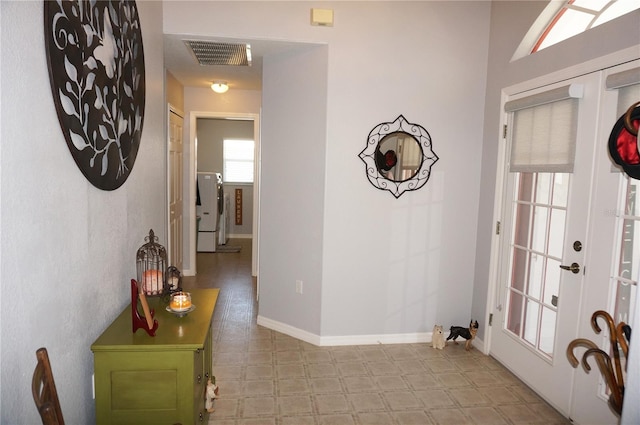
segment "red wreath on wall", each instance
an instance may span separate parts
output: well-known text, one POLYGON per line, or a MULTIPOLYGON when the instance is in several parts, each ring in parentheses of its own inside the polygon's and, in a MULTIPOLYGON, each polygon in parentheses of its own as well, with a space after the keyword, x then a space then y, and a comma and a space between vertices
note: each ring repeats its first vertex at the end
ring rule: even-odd
POLYGON ((618 119, 612 130, 609 140, 609 152, 613 160, 616 164, 620 165, 626 174, 635 179, 640 179, 640 153, 638 149, 638 129, 640 126, 640 102, 637 102, 629 108, 625 114, 618 119))

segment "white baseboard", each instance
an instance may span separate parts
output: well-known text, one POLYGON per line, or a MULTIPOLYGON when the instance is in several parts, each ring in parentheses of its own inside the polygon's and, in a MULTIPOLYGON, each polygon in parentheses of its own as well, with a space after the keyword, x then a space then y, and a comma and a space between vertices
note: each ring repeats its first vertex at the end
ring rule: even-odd
POLYGON ((321 346, 337 346, 360 345, 393 344, 420 343, 427 343, 432 341, 432 332, 427 333, 388 334, 376 335, 334 336, 336 337, 321 337, 321 346))
POLYGON ((278 332, 288 335, 317 346, 339 346, 362 345, 389 344, 418 343, 426 343, 431 342, 432 332, 422 333, 394 334, 370 335, 336 336, 331 336, 323 337, 262 316, 257 316, 257 324, 278 332))
MULTIPOLYGON (((323 337, 262 316, 257 316, 257 324, 267 328, 301 340, 316 346, 342 346, 365 345, 390 344, 427 343, 431 343, 432 339, 432 332, 418 333, 394 334, 368 335, 336 336, 329 336, 323 337)), ((481 352, 486 355, 484 341, 476 337, 473 341, 473 346, 481 352)), ((447 337, 449 333, 445 331, 444 336, 447 337)))
POLYGON ((267 328, 293 337, 317 346, 320 346, 320 337, 314 334, 307 332, 286 324, 258 315, 257 320, 257 324, 267 328))
POLYGON ((474 347, 484 354, 488 356, 488 352, 485 352, 485 346, 484 341, 476 337, 473 341, 472 343, 473 347, 474 347))
POLYGON ((228 238, 231 239, 250 239, 252 238, 252 234, 228 234, 228 238))

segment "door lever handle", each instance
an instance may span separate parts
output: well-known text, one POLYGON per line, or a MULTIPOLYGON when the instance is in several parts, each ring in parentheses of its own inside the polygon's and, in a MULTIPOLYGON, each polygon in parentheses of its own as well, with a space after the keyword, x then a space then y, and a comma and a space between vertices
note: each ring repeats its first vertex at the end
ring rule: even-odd
POLYGON ((564 265, 560 265, 560 268, 564 270, 568 270, 575 274, 578 274, 580 271, 580 266, 579 264, 574 262, 570 266, 564 265))

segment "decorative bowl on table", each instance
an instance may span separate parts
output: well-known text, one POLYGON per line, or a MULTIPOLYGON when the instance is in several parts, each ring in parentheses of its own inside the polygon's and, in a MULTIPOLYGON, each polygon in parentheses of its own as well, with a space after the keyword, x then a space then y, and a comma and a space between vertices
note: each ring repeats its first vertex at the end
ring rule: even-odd
POLYGON ((171 294, 169 304, 166 309, 180 317, 181 317, 194 310, 196 306, 192 304, 191 298, 191 294, 188 292, 183 292, 182 291, 171 294))

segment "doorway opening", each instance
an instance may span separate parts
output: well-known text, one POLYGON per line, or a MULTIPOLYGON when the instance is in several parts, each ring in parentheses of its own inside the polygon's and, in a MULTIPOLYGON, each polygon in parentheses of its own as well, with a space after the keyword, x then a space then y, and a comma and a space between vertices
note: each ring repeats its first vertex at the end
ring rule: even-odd
MULTIPOLYGON (((251 198, 252 208, 251 214, 252 264, 252 276, 256 277, 258 273, 258 263, 259 253, 258 249, 259 221, 259 202, 260 182, 259 163, 260 141, 260 130, 259 115, 250 113, 229 113, 194 111, 190 113, 190 128, 189 145, 191 154, 189 159, 191 163, 189 168, 194 171, 188 182, 188 191, 190 195, 189 204, 189 213, 188 217, 191 236, 189 246, 192 268, 197 271, 196 256, 197 225, 196 212, 197 195, 196 180, 197 172, 204 171, 217 171, 203 168, 202 164, 208 164, 204 168, 215 168, 211 163, 211 158, 199 158, 198 135, 198 121, 203 120, 213 120, 233 122, 252 122, 252 134, 255 145, 254 152, 254 179, 251 198)), ((222 157, 216 159, 222 164, 222 157)), ((230 214, 232 222, 234 214, 230 214)), ((235 193, 229 193, 231 198, 235 193)), ((235 206, 235 201, 229 204, 235 206)))

